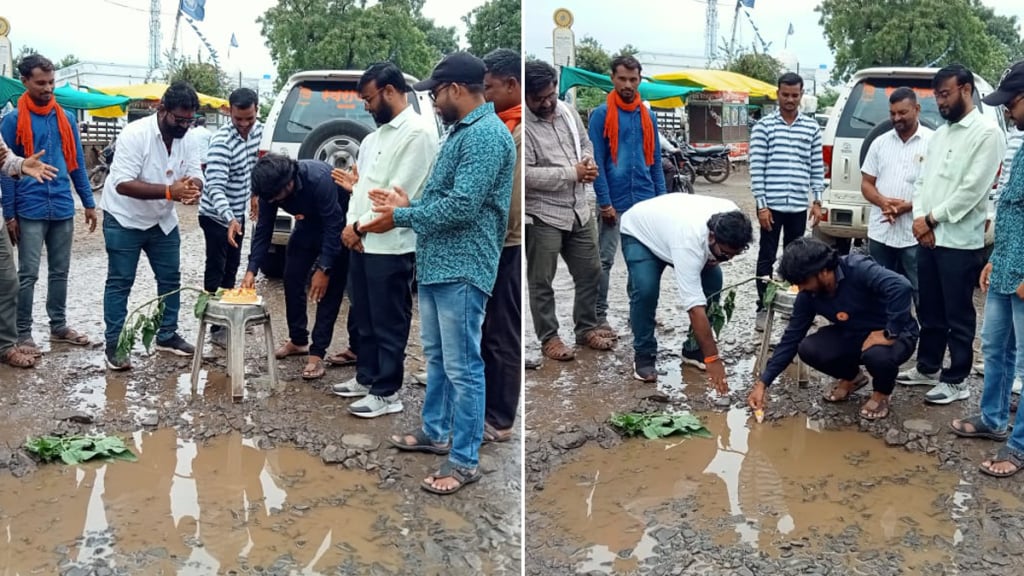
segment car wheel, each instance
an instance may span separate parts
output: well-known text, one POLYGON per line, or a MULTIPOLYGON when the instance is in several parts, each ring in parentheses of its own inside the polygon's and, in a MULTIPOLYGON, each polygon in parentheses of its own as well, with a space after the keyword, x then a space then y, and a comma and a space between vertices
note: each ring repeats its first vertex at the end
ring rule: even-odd
POLYGON ((350 120, 340 119, 326 122, 320 125, 306 136, 298 152, 298 159, 313 159, 323 161, 334 167, 346 170, 351 169, 357 159, 360 143, 372 131, 366 125, 350 120))

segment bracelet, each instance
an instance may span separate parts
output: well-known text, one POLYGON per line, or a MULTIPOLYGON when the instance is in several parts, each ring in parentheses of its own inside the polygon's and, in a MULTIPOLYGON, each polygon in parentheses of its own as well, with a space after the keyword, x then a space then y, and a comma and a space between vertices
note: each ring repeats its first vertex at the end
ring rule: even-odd
POLYGON ((704 358, 704 364, 710 364, 716 362, 720 360, 719 355, 715 354, 714 355, 708 356, 704 358))
POLYGON ((173 200, 172 197, 170 189, 170 185, 166 185, 165 188, 165 194, 166 200, 171 201, 173 200))

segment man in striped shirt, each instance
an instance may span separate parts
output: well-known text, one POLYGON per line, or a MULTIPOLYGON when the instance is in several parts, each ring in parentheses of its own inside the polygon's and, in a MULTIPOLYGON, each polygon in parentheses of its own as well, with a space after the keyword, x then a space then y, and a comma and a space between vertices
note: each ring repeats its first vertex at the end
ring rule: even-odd
MULTIPOLYGON (((795 73, 785 73, 778 80, 778 112, 766 117, 754 126, 750 143, 750 167, 752 191, 756 202, 758 220, 761 228, 756 274, 760 277, 772 276, 781 234, 784 247, 805 234, 808 215, 808 192, 814 195, 809 209, 812 226, 816 226, 821 216, 821 197, 824 187, 824 168, 820 127, 814 119, 800 115, 799 108, 803 93, 803 79, 795 73)), ((767 282, 757 281, 758 296, 756 330, 763 331, 767 312, 762 305, 767 282)))
POLYGON ((890 95, 890 117, 894 129, 881 135, 871 143, 863 165, 861 191, 866 200, 872 203, 868 226, 869 250, 872 257, 885 268, 904 275, 912 284, 916 304, 918 288, 917 267, 917 241, 912 232, 912 201, 914 186, 924 161, 928 143, 933 131, 919 124, 920 106, 912 89, 903 86, 890 95))
MULTIPOLYGON (((239 88, 230 94, 229 99, 231 122, 217 131, 210 139, 206 169, 207 187, 200 201, 198 220, 205 236, 206 260, 204 275, 204 290, 215 293, 219 288, 234 288, 241 255, 241 239, 244 234, 245 213, 250 195, 250 175, 257 158, 257 150, 264 126, 257 120, 258 95, 250 88, 239 88)), ((211 342, 224 348, 226 341, 226 332, 220 325, 211 328, 211 342)))

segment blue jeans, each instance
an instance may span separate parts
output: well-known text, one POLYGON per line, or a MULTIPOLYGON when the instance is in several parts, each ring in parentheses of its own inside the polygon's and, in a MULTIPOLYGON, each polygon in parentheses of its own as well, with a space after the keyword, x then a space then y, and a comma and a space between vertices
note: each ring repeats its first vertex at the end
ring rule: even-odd
POLYGON ((441 443, 453 439, 448 461, 457 467, 475 469, 478 465, 478 452, 483 439, 486 391, 484 364, 481 354, 482 328, 488 296, 476 287, 464 282, 418 285, 418 294, 422 343, 427 366, 427 383, 422 413, 423 431, 433 442, 441 443))
MULTIPOLYGON (((109 352, 116 349, 118 338, 126 319, 128 299, 135 280, 141 253, 145 252, 157 282, 157 296, 180 289, 180 239, 179 230, 176 226, 169 234, 164 234, 158 225, 145 230, 132 229, 121 226, 111 214, 107 213, 103 217, 103 230, 108 260, 108 269, 104 297, 104 314, 106 347, 109 352)), ((165 306, 162 322, 156 337, 157 342, 166 341, 177 332, 180 304, 180 293, 175 292, 164 300, 165 306)))
POLYGON ((67 290, 74 226, 74 219, 50 221, 42 220, 19 219, 20 236, 18 245, 19 271, 19 285, 17 321, 18 340, 22 341, 31 338, 33 319, 34 289, 38 279, 38 275, 44 244, 47 252, 47 287, 46 308, 50 321, 50 332, 58 332, 66 327, 67 290))
MULTIPOLYGON (((1024 343, 1012 336, 1016 334, 1024 333, 1024 300, 1013 294, 997 294, 990 290, 987 295, 984 311, 985 315, 982 332, 982 346, 985 367, 983 391, 981 401, 981 411, 984 424, 995 430, 1006 430, 1009 423, 1011 389, 1015 371, 1014 360, 1015 356, 1011 352, 1011 347, 1016 346, 1016 356, 1020 357, 1024 352, 1024 343)), ((1024 456, 1024 425, 1018 424, 1007 442, 1007 446, 1024 456)))
MULTIPOLYGON (((635 357, 657 357, 657 343, 655 335, 656 311, 661 288, 661 277, 664 270, 669 264, 655 256, 647 247, 633 237, 623 234, 621 238, 623 255, 627 266, 629 277, 630 321, 634 337, 633 342, 635 357)), ((723 282, 722 272, 719 266, 706 266, 701 273, 701 280, 705 295, 709 295, 721 290, 723 282)))
POLYGON ((598 285, 598 296, 596 308, 597 324, 602 325, 607 323, 608 296, 610 283, 610 274, 620 242, 619 220, 613 226, 606 223, 600 215, 599 209, 597 213, 598 241, 602 272, 598 285))

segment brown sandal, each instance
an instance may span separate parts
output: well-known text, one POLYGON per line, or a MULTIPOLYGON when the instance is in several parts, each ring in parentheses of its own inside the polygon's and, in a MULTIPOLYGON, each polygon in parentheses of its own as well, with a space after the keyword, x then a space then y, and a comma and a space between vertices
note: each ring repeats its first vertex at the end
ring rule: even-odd
POLYGON ((50 340, 51 344, 57 342, 62 343, 66 343, 77 346, 87 346, 92 343, 87 335, 79 333, 75 330, 69 327, 62 328, 62 330, 51 332, 50 340))
POLYGON ((309 351, 309 346, 299 346, 295 345, 289 340, 280 346, 275 352, 275 358, 279 359, 283 359, 290 356, 304 355, 308 355, 309 351))
POLYGON ((586 333, 582 340, 577 339, 577 344, 583 345, 584 344, 594 350, 604 351, 609 350, 614 347, 615 341, 614 339, 606 336, 602 336, 596 329, 586 333))
POLYGON ((860 416, 865 419, 872 421, 884 419, 889 415, 889 407, 890 403, 888 397, 878 401, 870 398, 862 407, 860 411, 860 416))
POLYGON ((326 366, 324 362, 320 357, 311 356, 302 372, 302 378, 306 380, 314 380, 323 377, 326 371, 326 366))
POLYGON ((1 358, 3 362, 8 364, 13 367, 22 368, 31 368, 35 366, 36 362, 36 357, 16 347, 12 347, 6 351, 1 358))
POLYGON ((330 355, 326 358, 326 362, 331 365, 341 367, 355 365, 357 362, 357 356, 350 348, 346 348, 344 351, 330 355))
POLYGON ((603 324, 590 331, 590 333, 594 333, 603 338, 618 339, 618 334, 607 324, 603 324))
POLYGON ((846 401, 853 393, 867 385, 870 379, 862 372, 852 381, 852 385, 848 388, 842 386, 842 384, 838 384, 832 388, 831 392, 822 396, 825 401, 834 403, 846 401))
POLYGON ((542 353, 547 357, 559 361, 569 361, 575 359, 575 352, 564 344, 558 336, 551 338, 542 345, 542 353))

